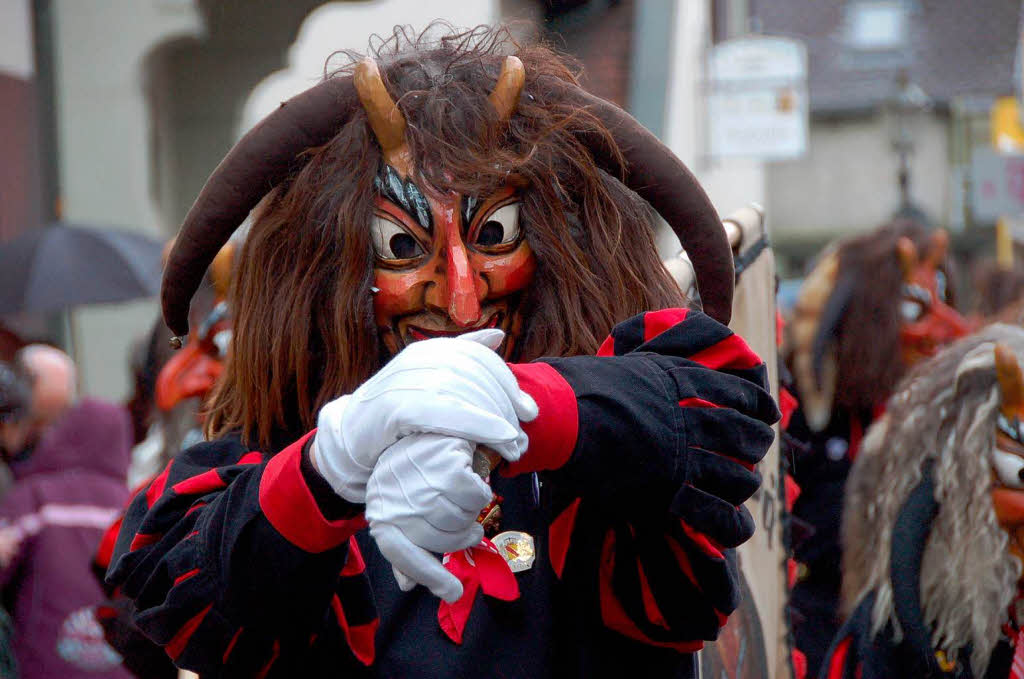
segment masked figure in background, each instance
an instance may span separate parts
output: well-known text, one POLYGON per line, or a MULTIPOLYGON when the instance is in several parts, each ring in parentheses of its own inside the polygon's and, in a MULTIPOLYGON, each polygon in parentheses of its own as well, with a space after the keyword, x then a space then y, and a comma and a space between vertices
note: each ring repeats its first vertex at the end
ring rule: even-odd
POLYGON ((953 308, 947 266, 948 237, 944 231, 930 232, 916 222, 899 219, 868 234, 847 240, 826 251, 803 285, 790 326, 786 361, 794 377, 800 408, 795 412, 787 430, 788 437, 805 445, 794 461, 794 477, 801 490, 792 512, 809 536, 795 542, 795 556, 800 565, 793 596, 796 645, 807 657, 810 676, 814 676, 839 625, 840 565, 839 527, 844 485, 866 429, 883 408, 886 399, 907 368, 968 331, 968 324, 953 308))
MULTIPOLYGON (((230 318, 225 298, 230 278, 233 246, 230 242, 218 254, 210 268, 209 276, 214 294, 213 307, 194 331, 189 334, 188 342, 163 365, 156 378, 153 401, 158 412, 147 441, 133 449, 133 464, 129 471, 129 486, 144 487, 169 464, 174 456, 202 439, 203 404, 222 372, 231 335, 230 318)), ((147 679, 174 678, 178 673, 162 648, 145 637, 131 622, 132 604, 117 587, 104 586, 109 600, 97 608, 97 615, 107 641, 122 657, 124 666, 136 676, 147 679)), ((123 516, 118 516, 105 533, 94 558, 93 566, 102 582, 110 563, 123 516)))
POLYGON ((251 231, 241 251, 232 296, 234 336, 206 426, 212 440, 186 451, 134 500, 121 529, 108 579, 136 601, 135 623, 180 665, 206 676, 619 676, 638 667, 658 676, 696 676, 693 654, 737 605, 735 546, 752 535, 753 522, 741 503, 759 486, 754 464, 766 453, 777 414, 760 360, 726 326, 734 272, 725 233, 705 195, 678 159, 620 109, 581 90, 564 64, 545 48, 522 48, 506 58, 503 32, 480 30, 366 59, 285 104, 248 134, 218 167, 190 212, 166 270, 163 302, 170 329, 185 335, 188 300, 213 254, 260 200, 251 231), (692 253, 706 312, 689 311, 656 255, 647 211, 631 188, 662 214, 692 253))
POLYGON ((916 367, 890 401, 886 413, 870 428, 850 476, 843 522, 843 598, 848 617, 820 674, 827 679, 901 677, 1016 678, 1024 668, 1024 634, 1020 593, 1024 536, 1024 385, 1019 367, 1024 356, 1024 329, 995 324, 916 367))
POLYGON ((983 260, 975 266, 972 286, 976 296, 976 313, 983 317, 990 318, 996 317, 1019 323, 1024 317, 1024 269, 1018 265, 1006 268, 991 260, 983 260))
MULTIPOLYGON (((204 401, 222 372, 227 346, 230 341, 230 318, 226 298, 231 278, 235 245, 231 241, 217 253, 190 308, 190 322, 195 324, 182 351, 175 352, 168 344, 170 336, 162 321, 149 333, 145 354, 136 373, 136 390, 128 405, 137 433, 141 428, 145 437, 137 440, 128 477, 129 486, 133 488, 157 475, 178 452, 202 440, 202 417, 200 413, 204 401)), ((172 240, 166 248, 169 255, 172 240)))
POLYGON ((973 266, 973 286, 975 311, 982 317, 1020 325, 1024 320, 1024 269, 1015 253, 1017 249, 1009 223, 1005 220, 998 220, 995 229, 995 258, 979 260, 973 266))

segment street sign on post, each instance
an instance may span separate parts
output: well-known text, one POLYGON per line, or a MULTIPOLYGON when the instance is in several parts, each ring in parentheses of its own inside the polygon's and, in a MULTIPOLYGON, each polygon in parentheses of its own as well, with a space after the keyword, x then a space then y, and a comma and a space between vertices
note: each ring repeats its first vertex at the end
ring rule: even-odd
POLYGON ((975 220, 992 222, 1002 216, 1024 214, 1024 154, 1014 154, 998 153, 993 149, 981 147, 975 149, 972 155, 970 204, 971 214, 975 220))
POLYGON ((710 155, 715 158, 740 157, 764 160, 780 160, 798 157, 806 151, 808 130, 807 63, 806 49, 800 41, 786 38, 758 36, 735 39, 716 45, 709 53, 707 77, 708 129, 710 155))

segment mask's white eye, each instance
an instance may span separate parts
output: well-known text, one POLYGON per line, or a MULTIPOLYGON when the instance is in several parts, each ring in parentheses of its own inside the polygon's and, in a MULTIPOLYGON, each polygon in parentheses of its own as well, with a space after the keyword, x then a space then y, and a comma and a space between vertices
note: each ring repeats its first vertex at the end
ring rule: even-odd
POLYGON ((474 245, 486 248, 512 243, 519 235, 519 201, 502 206, 489 215, 478 229, 474 245))
POLYGON ((903 299, 900 303, 900 313, 904 321, 910 323, 915 322, 921 318, 924 312, 924 306, 919 302, 912 300, 903 299))
POLYGON ((212 339, 213 344, 217 347, 219 353, 218 358, 226 358, 232 337, 232 329, 225 329, 216 333, 212 339))
POLYGON ((1024 458, 999 450, 997 447, 993 452, 993 467, 1001 484, 1007 487, 1014 488, 1024 488, 1024 458))
POLYGON ((936 285, 936 294, 938 299, 943 302, 949 302, 949 298, 948 281, 946 275, 943 271, 940 270, 935 273, 936 285))
POLYGON ((424 253, 423 249, 415 238, 400 225, 382 216, 376 215, 372 219, 371 231, 375 250, 378 257, 385 260, 399 260, 412 259, 420 256, 424 253))

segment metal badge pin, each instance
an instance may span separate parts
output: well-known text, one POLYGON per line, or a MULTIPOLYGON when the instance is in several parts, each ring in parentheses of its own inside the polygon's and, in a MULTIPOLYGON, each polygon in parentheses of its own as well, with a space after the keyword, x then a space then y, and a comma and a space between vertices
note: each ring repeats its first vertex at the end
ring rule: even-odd
POLYGON ((505 560, 514 574, 532 568, 536 555, 534 538, 527 533, 519 531, 505 531, 493 537, 492 542, 497 548, 500 554, 505 560))

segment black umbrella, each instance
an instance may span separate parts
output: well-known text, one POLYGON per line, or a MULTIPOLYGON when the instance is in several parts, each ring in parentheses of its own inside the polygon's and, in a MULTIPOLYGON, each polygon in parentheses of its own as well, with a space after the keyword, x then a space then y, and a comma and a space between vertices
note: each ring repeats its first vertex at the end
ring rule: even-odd
POLYGON ((118 230, 63 223, 56 223, 46 227, 33 229, 8 242, 0 243, 0 314, 50 311, 86 304, 123 301, 156 295, 160 289, 162 244, 150 237, 118 230))

